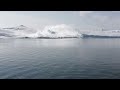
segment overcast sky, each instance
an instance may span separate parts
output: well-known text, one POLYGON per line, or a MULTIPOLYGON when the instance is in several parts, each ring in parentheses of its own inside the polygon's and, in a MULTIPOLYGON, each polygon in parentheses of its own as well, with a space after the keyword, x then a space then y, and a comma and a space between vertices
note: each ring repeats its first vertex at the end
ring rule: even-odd
POLYGON ((17 26, 22 24, 27 26, 39 28, 39 27, 47 25, 56 25, 63 24, 72 25, 76 27, 78 27, 82 29, 95 29, 99 28, 112 29, 120 29, 120 12, 118 11, 0 11, 0 27, 8 27, 17 26))

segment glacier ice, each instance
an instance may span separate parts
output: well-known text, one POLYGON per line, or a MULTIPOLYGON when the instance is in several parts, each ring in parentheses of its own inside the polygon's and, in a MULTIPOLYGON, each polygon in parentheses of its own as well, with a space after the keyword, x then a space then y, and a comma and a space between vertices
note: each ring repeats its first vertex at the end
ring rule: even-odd
POLYGON ((100 30, 98 31, 90 31, 86 33, 82 33, 82 37, 86 37, 89 38, 87 37, 100 38, 120 38, 120 30, 100 30))
POLYGON ((82 38, 80 37, 85 38, 83 37, 87 38, 86 37, 102 38, 106 37, 104 38, 120 38, 120 30, 77 30, 74 28, 70 26, 65 24, 60 24, 62 25, 52 25, 46 26, 42 29, 36 29, 24 26, 25 25, 21 25, 16 27, 4 28, 0 28, 0 38, 82 38))
POLYGON ((6 28, 2 28, 2 30, 0 30, 0 37, 4 36, 8 37, 9 36, 17 38, 77 38, 81 36, 81 34, 77 31, 75 30, 71 27, 67 25, 63 24, 60 25, 46 26, 44 29, 40 30, 27 27, 23 25, 17 26, 19 27, 6 28))
POLYGON ((78 31, 74 31, 76 30, 71 27, 64 24, 60 25, 52 26, 46 26, 43 30, 38 32, 38 35, 42 37, 48 37, 55 38, 68 37, 76 37, 76 38, 81 36, 81 35, 78 31))

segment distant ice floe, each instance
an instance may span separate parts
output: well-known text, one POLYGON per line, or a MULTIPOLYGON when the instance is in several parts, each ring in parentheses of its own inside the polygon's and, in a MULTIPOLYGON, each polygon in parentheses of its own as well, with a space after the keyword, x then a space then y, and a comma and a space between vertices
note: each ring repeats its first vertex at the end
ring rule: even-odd
POLYGON ((85 38, 120 38, 120 30, 105 30, 101 31, 91 31, 86 33, 82 33, 82 37, 85 38))

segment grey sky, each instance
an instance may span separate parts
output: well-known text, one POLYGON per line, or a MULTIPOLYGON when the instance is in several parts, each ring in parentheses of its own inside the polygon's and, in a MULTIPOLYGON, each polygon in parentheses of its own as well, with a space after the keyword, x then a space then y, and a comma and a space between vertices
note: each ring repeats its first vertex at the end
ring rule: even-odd
POLYGON ((8 27, 17 26, 21 24, 32 27, 34 27, 38 28, 42 26, 49 25, 56 25, 63 24, 72 25, 76 27, 78 27, 82 29, 95 29, 99 28, 114 29, 120 29, 120 12, 118 11, 0 11, 0 27, 8 27))

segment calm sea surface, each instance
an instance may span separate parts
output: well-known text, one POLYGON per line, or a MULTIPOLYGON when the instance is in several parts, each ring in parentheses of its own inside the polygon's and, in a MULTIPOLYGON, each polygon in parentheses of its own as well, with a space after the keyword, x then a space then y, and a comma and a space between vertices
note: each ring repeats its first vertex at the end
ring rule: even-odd
POLYGON ((89 38, 87 39, 0 39, 0 79, 108 79, 120 79, 120 39, 95 39, 89 38))

